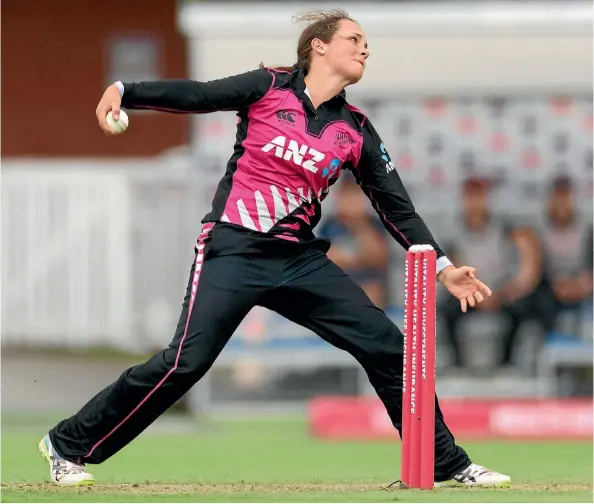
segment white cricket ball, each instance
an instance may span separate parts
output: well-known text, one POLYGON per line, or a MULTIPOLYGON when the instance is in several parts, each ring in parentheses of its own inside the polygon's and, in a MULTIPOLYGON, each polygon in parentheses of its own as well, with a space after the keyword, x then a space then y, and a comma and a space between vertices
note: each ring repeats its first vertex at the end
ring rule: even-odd
POLYGON ((106 121, 109 127, 114 133, 119 134, 123 133, 127 129, 129 124, 129 120, 128 116, 124 110, 120 110, 118 121, 114 119, 111 110, 106 117, 106 121))

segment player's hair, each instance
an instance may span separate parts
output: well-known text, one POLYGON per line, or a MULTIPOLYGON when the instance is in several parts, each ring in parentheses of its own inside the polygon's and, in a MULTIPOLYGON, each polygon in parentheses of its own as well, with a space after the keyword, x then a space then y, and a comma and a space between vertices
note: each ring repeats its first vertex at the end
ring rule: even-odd
MULTIPOLYGON (((298 40, 297 49, 297 62, 291 66, 278 66, 270 67, 278 70, 291 72, 297 69, 303 69, 306 73, 309 71, 311 63, 312 41, 317 38, 321 40, 325 43, 329 43, 338 29, 339 23, 343 20, 354 21, 345 10, 336 9, 327 11, 316 11, 293 17, 297 21, 304 21, 310 23, 302 32, 298 40)), ((260 68, 265 68, 264 64, 260 62, 260 68)))

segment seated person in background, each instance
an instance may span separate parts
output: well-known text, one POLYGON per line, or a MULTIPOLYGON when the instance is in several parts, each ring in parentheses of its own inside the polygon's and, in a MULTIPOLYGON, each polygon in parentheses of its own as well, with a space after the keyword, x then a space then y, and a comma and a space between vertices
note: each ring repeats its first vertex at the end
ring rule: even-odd
POLYGON ((353 177, 347 173, 342 173, 335 194, 335 210, 320 227, 319 236, 331 240, 332 244, 327 256, 340 267, 358 283, 377 306, 385 308, 388 302, 387 290, 390 247, 383 226, 377 217, 369 212, 369 203, 353 177))
POLYGON ((567 176, 559 176, 552 181, 548 198, 545 218, 540 226, 540 235, 544 250, 545 268, 545 276, 552 292, 555 303, 554 307, 556 315, 562 310, 579 310, 585 301, 590 301, 593 287, 593 272, 592 268, 593 244, 592 223, 579 214, 575 207, 572 183, 567 176))
POLYGON ((542 296, 542 263, 541 252, 536 233, 528 226, 514 224, 502 217, 493 215, 490 206, 490 180, 473 178, 463 182, 461 197, 462 216, 449 231, 451 243, 446 249, 454 263, 462 264, 469 260, 480 271, 484 282, 491 287, 494 294, 476 309, 470 308, 466 315, 448 299, 442 304, 441 311, 453 352, 455 367, 463 367, 459 325, 462 317, 478 312, 496 312, 502 314, 506 323, 502 341, 503 349, 499 361, 500 365, 506 367, 511 364, 514 345, 521 323, 529 318, 535 319, 546 327, 547 299, 542 296))

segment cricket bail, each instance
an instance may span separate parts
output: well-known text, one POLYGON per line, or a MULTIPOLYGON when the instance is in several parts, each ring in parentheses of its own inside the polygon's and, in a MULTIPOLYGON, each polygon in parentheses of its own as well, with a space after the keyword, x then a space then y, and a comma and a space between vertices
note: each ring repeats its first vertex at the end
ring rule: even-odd
POLYGON ((411 245, 408 250, 408 251, 413 253, 426 252, 434 251, 434 249, 432 245, 426 244, 424 245, 420 244, 418 245, 411 245))

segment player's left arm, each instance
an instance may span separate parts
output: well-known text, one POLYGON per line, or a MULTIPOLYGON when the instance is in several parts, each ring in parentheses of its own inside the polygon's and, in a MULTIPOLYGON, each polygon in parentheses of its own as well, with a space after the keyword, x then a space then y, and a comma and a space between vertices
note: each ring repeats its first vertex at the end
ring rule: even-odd
POLYGON ((424 221, 417 212, 391 159, 383 142, 370 121, 366 120, 362 126, 363 144, 361 155, 358 164, 353 170, 359 184, 369 199, 389 233, 407 250, 413 245, 431 245, 437 253, 437 277, 451 293, 460 300, 462 311, 466 311, 468 305, 472 306, 483 301, 485 296, 491 296, 491 290, 475 277, 476 269, 466 266, 455 268, 437 243, 424 221))
POLYGON ((360 159, 358 164, 353 171, 358 183, 371 202, 373 207, 388 231, 401 246, 407 250, 412 245, 430 245, 435 249, 438 259, 437 269, 438 273, 452 264, 434 238, 423 219, 418 214, 385 146, 370 121, 366 120, 363 126, 363 145, 360 159))

